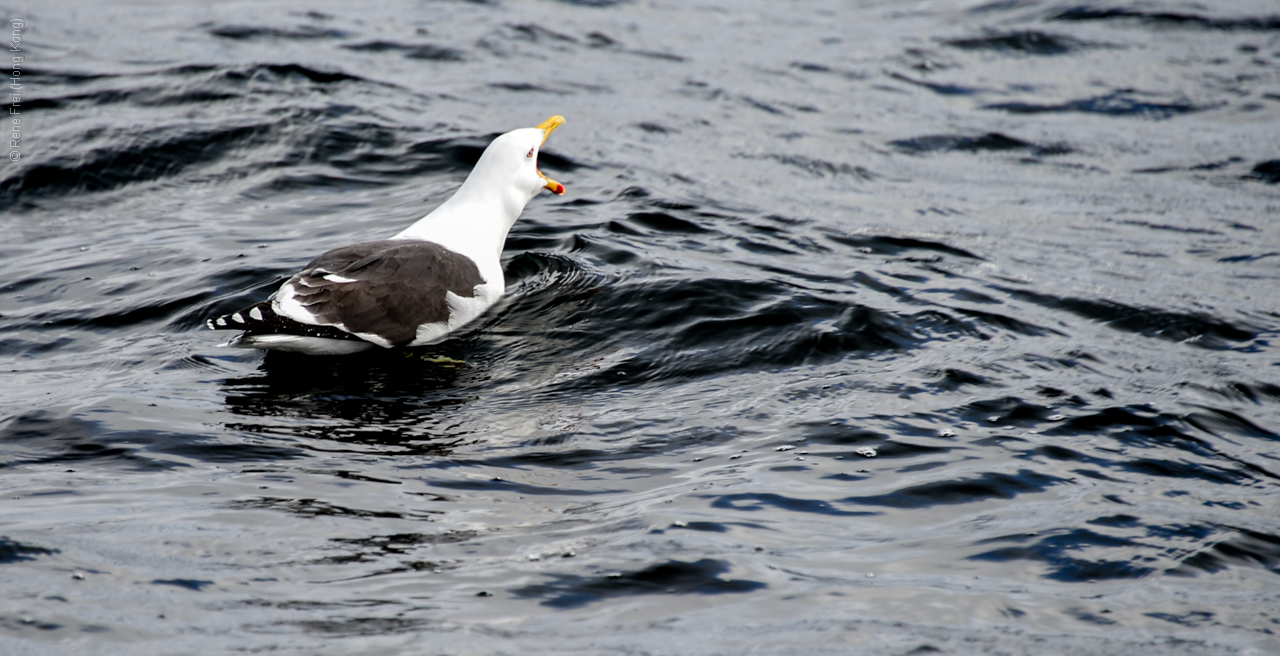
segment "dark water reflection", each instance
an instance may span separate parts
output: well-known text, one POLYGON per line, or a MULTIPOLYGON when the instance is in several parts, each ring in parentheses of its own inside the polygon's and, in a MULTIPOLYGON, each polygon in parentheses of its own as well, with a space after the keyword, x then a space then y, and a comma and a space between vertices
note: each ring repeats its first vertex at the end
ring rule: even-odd
POLYGON ((475 393, 458 388, 459 369, 466 364, 441 355, 409 351, 380 352, 368 358, 312 358, 273 353, 263 359, 260 373, 223 381, 226 407, 237 419, 226 424, 228 430, 281 435, 372 447, 374 453, 400 453, 430 455, 449 455, 452 445, 465 436, 446 418, 475 397, 475 393), (278 418, 304 421, 271 422, 278 418))
POLYGON ((0 174, 0 347, 8 382, 0 407, 0 564, 6 585, 0 629, 13 653, 176 653, 181 652, 430 653, 1044 653, 1275 653, 1279 564, 1280 384, 1276 377, 1280 32, 1272 3, 1240 0, 1220 5, 1019 2, 658 4, 633 2, 442 3, 323 8, 289 1, 185 9, 69 2, 24 13, 24 144, 0 174), (395 233, 449 194, 495 134, 554 114, 569 117, 539 159, 569 194, 535 199, 507 241, 508 297, 467 334, 433 347, 336 359, 225 350, 203 320, 260 300, 318 251, 395 233))

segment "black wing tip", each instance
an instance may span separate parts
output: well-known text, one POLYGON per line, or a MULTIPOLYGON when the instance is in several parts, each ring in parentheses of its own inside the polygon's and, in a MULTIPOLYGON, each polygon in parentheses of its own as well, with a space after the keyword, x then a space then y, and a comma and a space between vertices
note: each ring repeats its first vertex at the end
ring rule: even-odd
POLYGON ((270 301, 262 301, 241 310, 207 320, 205 325, 211 330, 237 330, 244 331, 242 335, 233 339, 232 344, 246 337, 267 334, 293 335, 351 341, 369 341, 335 326, 305 324, 276 313, 272 307, 270 301))
POLYGON ((207 328, 215 330, 250 330, 256 327, 261 327, 268 323, 265 317, 277 316, 271 308, 269 302, 261 302, 235 312, 225 314, 205 321, 207 328), (253 316, 254 310, 258 310, 257 317, 253 316))

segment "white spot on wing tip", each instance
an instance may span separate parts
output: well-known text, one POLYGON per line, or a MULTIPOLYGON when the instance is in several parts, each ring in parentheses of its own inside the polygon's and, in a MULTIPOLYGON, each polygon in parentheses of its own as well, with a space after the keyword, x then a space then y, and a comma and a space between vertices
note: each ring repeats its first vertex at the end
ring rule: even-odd
POLYGON ((228 324, 225 317, 220 317, 216 319, 216 325, 220 327, 224 327, 228 324))
POLYGON ((244 324, 246 321, 239 312, 238 312, 231 315, 230 316, 232 320, 238 323, 244 324))
POLYGON ((262 321, 264 317, 262 312, 260 308, 255 306, 250 310, 249 315, 253 319, 258 321, 262 321))

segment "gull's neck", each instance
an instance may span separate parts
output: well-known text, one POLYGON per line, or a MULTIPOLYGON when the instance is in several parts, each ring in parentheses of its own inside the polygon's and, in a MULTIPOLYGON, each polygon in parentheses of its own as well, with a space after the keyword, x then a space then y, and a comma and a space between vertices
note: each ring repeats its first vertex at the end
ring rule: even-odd
POLYGON ((479 264, 480 259, 496 262, 500 258, 507 234, 529 201, 514 186, 487 183, 486 176, 478 176, 473 172, 453 196, 435 210, 393 237, 395 239, 418 239, 433 242, 472 258, 479 264))

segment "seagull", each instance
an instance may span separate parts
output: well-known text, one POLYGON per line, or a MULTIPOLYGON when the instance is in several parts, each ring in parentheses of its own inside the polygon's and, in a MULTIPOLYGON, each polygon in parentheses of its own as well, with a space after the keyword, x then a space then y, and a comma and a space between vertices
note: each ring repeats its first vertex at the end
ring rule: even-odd
POLYGON ((390 239, 358 243, 324 252, 287 281, 267 300, 207 321, 208 328, 244 331, 225 345, 315 355, 341 355, 377 348, 419 346, 438 343, 479 317, 505 294, 505 281, 500 259, 507 234, 527 204, 544 189, 562 196, 565 187, 541 173, 537 166, 538 152, 552 132, 566 121, 557 114, 535 127, 513 130, 494 139, 458 190, 442 205, 390 239))

